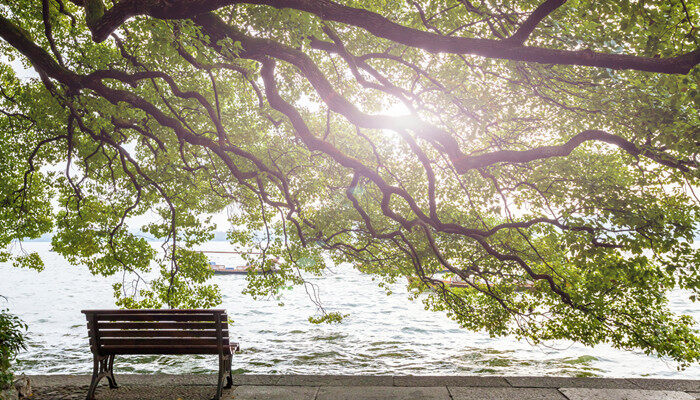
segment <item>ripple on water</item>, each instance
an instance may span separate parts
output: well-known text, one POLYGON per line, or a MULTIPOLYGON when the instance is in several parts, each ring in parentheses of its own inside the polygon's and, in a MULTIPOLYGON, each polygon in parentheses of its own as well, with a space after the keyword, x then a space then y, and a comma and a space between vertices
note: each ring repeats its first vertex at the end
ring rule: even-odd
POLYGON ((376 356, 374 357, 387 358, 392 358, 401 359, 405 358, 418 357, 419 354, 417 352, 410 350, 404 350, 406 351, 394 352, 380 352, 373 356, 376 356))
POLYGON ((326 359, 330 358, 334 359, 340 357, 340 353, 336 351, 325 351, 323 352, 316 352, 299 355, 296 358, 295 362, 302 361, 302 363, 306 363, 308 361, 316 361, 322 359, 326 359))
POLYGON ((259 367, 271 367, 277 364, 273 362, 257 361, 249 361, 248 364, 259 367))
POLYGON ((582 356, 575 358, 566 358, 560 361, 563 363, 568 364, 589 364, 594 361, 598 360, 598 358, 594 356, 588 355, 582 355, 582 356))
POLYGON ((313 336, 310 340, 317 341, 336 341, 348 337, 348 335, 347 334, 337 333, 330 333, 332 334, 325 335, 313 336))

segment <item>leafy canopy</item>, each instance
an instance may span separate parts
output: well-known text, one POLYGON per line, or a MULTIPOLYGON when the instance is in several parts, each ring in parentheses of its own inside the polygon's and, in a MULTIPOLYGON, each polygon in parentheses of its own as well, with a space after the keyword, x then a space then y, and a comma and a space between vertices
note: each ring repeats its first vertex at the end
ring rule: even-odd
MULTIPOLYGON (((44 262, 35 254, 13 257, 9 251, 12 242, 54 231, 52 248, 70 261, 106 276, 126 272, 134 281, 114 286, 118 304, 124 307, 210 307, 222 301, 203 254, 191 250, 212 237, 213 226, 207 216, 230 209, 230 242, 263 253, 249 260, 263 269, 277 267, 281 273, 250 276, 249 294, 262 297, 293 284, 307 285, 304 275, 323 273, 326 255, 391 283, 404 278, 430 309, 444 310, 465 328, 533 340, 570 339, 589 345, 604 343, 672 358, 682 366, 700 360, 700 337, 692 317, 670 313, 666 294, 681 288, 694 302, 700 290, 700 254, 694 243, 700 220, 698 199, 700 130, 698 2, 521 0, 333 1, 286 0, 226 1, 47 0, 35 2, 6 0, 0 7, 0 50, 5 61, 0 70, 0 245, 2 260, 40 269, 44 262), (140 228, 164 242, 160 252, 132 231, 140 228), (35 69, 39 78, 19 78, 10 61, 35 69), (460 278, 463 287, 445 286, 442 276, 460 278)), ((328 312, 313 321, 338 321, 342 315, 328 312)))

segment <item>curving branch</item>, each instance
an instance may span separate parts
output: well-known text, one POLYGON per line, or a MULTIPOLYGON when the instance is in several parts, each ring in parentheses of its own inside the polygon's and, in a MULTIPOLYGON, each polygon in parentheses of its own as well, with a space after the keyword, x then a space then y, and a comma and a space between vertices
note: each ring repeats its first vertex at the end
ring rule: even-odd
POLYGON ((458 173, 465 173, 470 170, 484 167, 499 163, 524 163, 547 158, 568 156, 575 148, 587 141, 597 141, 615 145, 635 157, 643 155, 663 165, 686 172, 699 167, 695 161, 675 160, 667 155, 644 149, 625 139, 601 130, 586 130, 576 135, 564 144, 556 146, 545 146, 521 151, 505 150, 453 160, 458 173))
POLYGON ((521 45, 525 42, 540 22, 550 14, 563 5, 568 0, 547 0, 536 8, 521 25, 513 35, 508 38, 508 41, 521 45))
POLYGON ((555 0, 547 1, 526 22, 516 34, 514 39, 501 40, 447 36, 411 28, 398 24, 379 14, 363 9, 346 6, 327 0, 176 0, 165 2, 154 0, 123 0, 107 11, 97 5, 89 6, 95 3, 101 4, 101 0, 85 0, 88 23, 95 41, 102 42, 126 20, 136 15, 145 15, 162 19, 188 19, 228 5, 241 4, 260 4, 282 9, 289 8, 310 13, 325 21, 339 22, 364 29, 378 37, 434 53, 469 54, 491 58, 559 65, 576 65, 616 69, 627 69, 660 73, 685 74, 700 62, 700 48, 677 57, 658 58, 619 54, 602 53, 589 50, 576 51, 524 46, 520 45, 544 16, 558 4, 555 0))

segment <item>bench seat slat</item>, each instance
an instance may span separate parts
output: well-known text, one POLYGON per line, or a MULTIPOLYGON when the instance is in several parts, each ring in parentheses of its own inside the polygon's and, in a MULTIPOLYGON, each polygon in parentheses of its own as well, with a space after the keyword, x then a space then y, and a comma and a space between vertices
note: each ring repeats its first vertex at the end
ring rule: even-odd
MULTIPOLYGON (((107 330, 101 329, 99 332, 101 339, 110 338, 139 337, 180 337, 184 338, 191 337, 204 337, 217 338, 217 332, 215 329, 197 330, 177 330, 169 329, 157 330, 153 329, 135 330, 107 330)), ((222 330, 223 337, 229 337, 229 330, 222 330)))
POLYGON ((167 313, 184 314, 190 313, 193 314, 212 314, 214 313, 223 314, 227 313, 225 309, 106 309, 102 310, 82 310, 81 312, 87 315, 94 314, 127 314, 150 313, 159 313, 163 314, 167 313))
POLYGON ((121 346, 107 346, 100 346, 100 353, 105 355, 114 354, 126 354, 142 354, 146 355, 165 354, 169 355, 186 354, 218 354, 218 349, 216 345, 212 346, 184 346, 176 347, 172 345, 164 346, 131 346, 127 347, 121 346))
MULTIPOLYGON (((98 322, 97 325, 98 331, 109 329, 150 329, 154 330, 159 329, 180 329, 184 330, 188 329, 192 330, 201 329, 216 329, 216 323, 212 321, 213 322, 169 322, 165 321, 161 322, 148 322, 144 321, 142 322, 98 322)), ((88 329, 92 328, 91 323, 88 323, 88 329)))
MULTIPOLYGON (((201 342, 198 344, 193 344, 188 342, 184 342, 180 340, 176 340, 172 343, 164 342, 154 342, 154 340, 134 342, 130 342, 131 338, 120 342, 119 341, 111 342, 105 344, 105 341, 100 340, 100 345, 98 353, 104 353, 103 349, 108 348, 113 350, 123 348, 147 348, 151 347, 158 348, 165 348, 174 347, 172 348, 188 347, 194 349, 213 346, 218 348, 218 345, 214 343, 201 342)), ((222 345, 225 351, 227 347, 231 347, 232 345, 228 338, 223 338, 222 345)), ((95 344, 94 340, 90 340, 89 343, 91 350, 95 350, 95 344)), ((195 352, 190 354, 197 354, 195 352)))
MULTIPOLYGON (((187 314, 165 313, 145 313, 133 314, 121 313, 119 314, 96 314, 95 316, 97 321, 167 321, 197 322, 208 321, 212 322, 216 321, 217 316, 211 314, 187 314)), ((226 321, 226 316, 222 315, 222 319, 226 321)))
POLYGON ((142 338, 100 338, 99 341, 101 346, 120 346, 124 347, 139 346, 217 346, 218 342, 218 338, 142 338))

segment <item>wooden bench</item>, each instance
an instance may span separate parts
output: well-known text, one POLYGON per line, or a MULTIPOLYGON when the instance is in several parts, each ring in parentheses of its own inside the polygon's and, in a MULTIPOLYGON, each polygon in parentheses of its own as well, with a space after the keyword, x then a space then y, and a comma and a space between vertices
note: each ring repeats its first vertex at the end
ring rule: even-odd
POLYGON ((95 390, 100 380, 105 376, 108 380, 110 389, 117 387, 113 372, 114 356, 119 355, 139 354, 143 355, 166 354, 210 354, 219 356, 218 385, 215 399, 219 400, 221 396, 224 376, 227 380, 226 389, 232 386, 231 365, 233 352, 238 350, 238 344, 230 342, 226 311, 222 309, 200 310, 82 310, 86 316, 91 348, 94 358, 94 364, 91 384, 87 396, 87 400, 93 400, 95 390))

